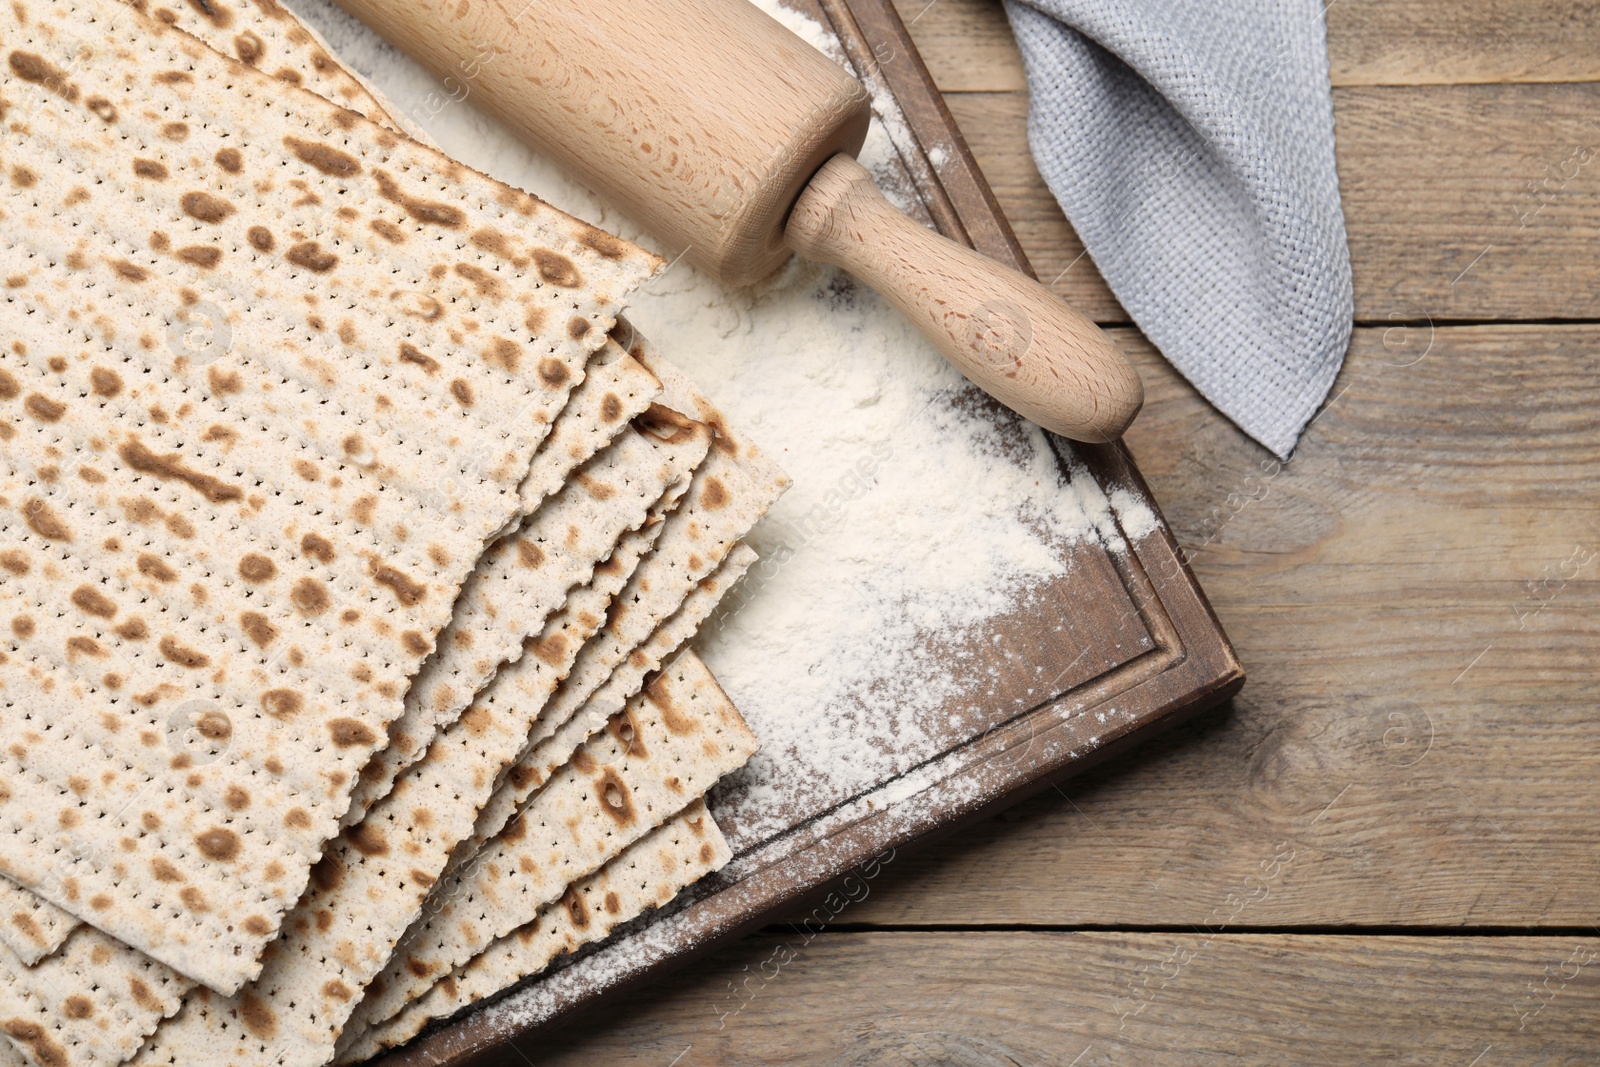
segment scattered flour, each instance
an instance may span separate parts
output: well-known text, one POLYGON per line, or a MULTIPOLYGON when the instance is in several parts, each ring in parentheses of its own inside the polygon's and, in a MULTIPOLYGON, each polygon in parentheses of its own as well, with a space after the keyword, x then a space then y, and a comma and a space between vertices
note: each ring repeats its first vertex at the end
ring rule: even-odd
MULTIPOLYGON (((1126 490, 1107 498, 1087 474, 1064 479, 1041 431, 974 405, 971 387, 886 303, 832 268, 793 261, 774 277, 749 289, 727 290, 680 261, 636 298, 630 318, 794 478, 794 487, 750 540, 764 558, 700 640, 700 651, 764 743, 761 754, 717 796, 716 811, 736 850, 856 796, 937 755, 953 702, 982 703, 986 680, 965 652, 997 616, 1027 608, 1027 590, 1062 574, 1065 546, 1096 536, 1117 552, 1157 528, 1155 515, 1126 490)), ((325 0, 297 0, 295 6, 356 66, 456 157, 588 220, 671 255, 628 220, 523 146, 474 108, 441 96, 437 83, 325 0)), ((899 115, 882 98, 862 159, 904 204, 908 194, 891 180, 895 145, 910 138, 899 115)), ((759 3, 835 59, 838 48, 823 27, 768 0, 759 3)))

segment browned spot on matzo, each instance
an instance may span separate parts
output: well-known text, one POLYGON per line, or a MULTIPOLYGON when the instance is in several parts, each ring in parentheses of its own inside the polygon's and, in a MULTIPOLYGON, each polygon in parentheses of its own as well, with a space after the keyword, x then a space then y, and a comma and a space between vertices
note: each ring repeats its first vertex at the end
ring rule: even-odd
POLYGON ((278 1029, 278 1021, 276 1015, 264 1000, 252 993, 247 993, 238 998, 238 1016, 241 1023, 250 1034, 263 1040, 269 1040, 276 1036, 278 1029))
POLYGON ((178 250, 175 254, 179 259, 194 265, 207 269, 215 268, 220 262, 222 258, 222 250, 214 246, 187 246, 178 250))
POLYGON ((214 827, 203 832, 196 836, 195 843, 201 854, 210 860, 218 862, 232 862, 239 854, 241 844, 239 836, 233 831, 223 827, 214 827))
POLYGON ((535 249, 532 254, 538 274, 545 282, 564 288, 580 288, 583 283, 582 276, 573 262, 567 257, 559 253, 545 249, 535 249))
POLYGON ((497 337, 491 340, 484 350, 485 359, 509 373, 516 373, 520 365, 522 346, 509 338, 497 337))
POLYGON ((24 400, 24 408, 28 414, 42 422, 52 423, 59 421, 66 410, 66 405, 48 398, 38 393, 32 393, 24 400))
POLYGON ((472 283, 478 295, 501 299, 505 294, 505 286, 498 276, 493 272, 469 263, 457 263, 454 269, 457 274, 472 283))
POLYGON ((421 367, 430 375, 436 372, 439 368, 438 362, 425 354, 409 342, 402 342, 399 348, 399 356, 402 362, 414 364, 421 367))
POLYGON ((580 929, 587 927, 590 920, 590 913, 582 894, 573 886, 563 896, 560 902, 560 906, 565 909, 573 925, 580 929))
POLYGON ((22 80, 40 85, 69 102, 76 102, 79 96, 79 88, 67 79, 66 72, 36 53, 17 50, 9 53, 8 62, 11 71, 22 80))
POLYGON ((260 584, 271 580, 276 576, 277 568, 270 558, 257 553, 251 553, 244 556, 240 561, 238 567, 238 573, 243 580, 251 584, 260 584))
POLYGON ((415 605, 425 597, 427 590, 426 585, 415 581, 408 575, 394 567, 386 565, 375 565, 372 569, 373 578, 376 584, 389 588, 401 603, 408 606, 415 605))
POLYGON ((176 580, 177 574, 162 558, 149 553, 142 553, 138 556, 136 565, 139 573, 160 582, 169 583, 176 580))
POLYGON ((580 239, 586 246, 594 250, 607 259, 619 259, 625 254, 627 246, 617 237, 607 232, 591 226, 584 231, 580 239))
POLYGON ((276 718, 283 719, 292 718, 304 708, 304 698, 295 690, 284 688, 272 688, 262 694, 260 703, 264 712, 276 718))
POLYGON ((321 563, 326 564, 333 562, 335 555, 332 543, 325 538, 315 533, 307 533, 301 538, 300 547, 302 554, 321 563))
POLYGON ((327 725, 334 744, 338 747, 367 746, 376 742, 376 735, 370 728, 355 720, 344 718, 330 720, 327 725))
POLYGON ((118 448, 118 455, 134 470, 165 480, 177 480, 200 492, 211 503, 222 503, 241 499, 244 493, 239 487, 225 483, 213 476, 185 466, 181 455, 177 453, 163 455, 154 453, 135 437, 118 448))
POLYGON ((169 635, 160 639, 157 646, 164 659, 176 665, 189 669, 200 669, 210 665, 212 659, 206 654, 182 644, 174 637, 169 635))
POLYGON ((69 1062, 65 1050, 52 1039, 47 1029, 39 1023, 17 1018, 0 1020, 0 1031, 26 1049, 41 1067, 67 1067, 69 1062))
POLYGON ((121 378, 117 373, 107 368, 97 366, 90 371, 90 380, 92 389, 95 395, 111 398, 117 396, 121 392, 123 385, 121 378))
POLYGON ((199 221, 211 224, 218 224, 236 212, 236 208, 228 201, 203 191, 191 191, 180 197, 180 204, 184 213, 199 221))
POLYGON ((295 607, 304 614, 315 616, 327 611, 330 601, 325 585, 316 579, 307 577, 296 582, 291 591, 291 600, 295 607))
POLYGON ((240 614, 240 623, 241 627, 248 637, 259 647, 267 647, 278 635, 278 630, 270 622, 267 616, 259 612, 247 611, 240 614))
POLYGON ((539 363, 539 378, 548 385, 556 387, 566 384, 571 379, 571 372, 563 361, 552 358, 546 358, 539 363))
POLYGON ((234 37, 234 46, 236 55, 244 62, 254 66, 259 60, 264 51, 265 46, 260 37, 255 33, 247 31, 234 37))
POLYGON ((294 264, 316 273, 325 273, 332 270, 340 262, 337 254, 324 250, 317 241, 303 241, 292 246, 285 254, 285 259, 294 264))
POLYGON ((608 767, 595 784, 595 793, 603 811, 621 824, 632 823, 637 817, 628 786, 613 769, 608 767))
POLYGON ((70 594, 70 599, 74 606, 87 614, 101 618, 109 619, 114 617, 118 610, 116 603, 93 586, 88 584, 79 586, 70 594))
POLYGON ((284 144, 302 161, 327 175, 344 178, 360 174, 363 168, 355 157, 328 144, 304 140, 292 135, 285 135, 284 144))
POLYGON ((383 171, 374 171, 373 175, 382 197, 399 205, 413 218, 422 223, 458 228, 465 223, 465 213, 459 208, 406 193, 390 175, 383 171))

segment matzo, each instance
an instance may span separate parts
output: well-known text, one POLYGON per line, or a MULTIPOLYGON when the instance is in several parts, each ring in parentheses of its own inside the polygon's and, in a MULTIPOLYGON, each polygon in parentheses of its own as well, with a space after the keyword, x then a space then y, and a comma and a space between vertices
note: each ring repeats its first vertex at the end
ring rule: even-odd
POLYGON ((193 984, 160 964, 88 926, 80 925, 57 952, 30 968, 15 957, 0 958, 0 1032, 35 1067, 114 1067, 130 1057, 162 1019, 177 1009, 182 995, 193 984))
POLYGON ((339 105, 358 112, 380 124, 402 130, 400 116, 392 115, 364 80, 337 61, 319 35, 276 0, 146 0, 122 0, 132 8, 196 36, 215 49, 288 84, 301 86, 339 105))
POLYGON ((612 335, 617 343, 654 375, 662 386, 661 404, 713 429, 716 450, 734 462, 757 494, 757 499, 765 499, 768 504, 759 506, 761 513, 792 484, 788 477, 753 440, 730 425, 723 414, 683 371, 670 362, 624 318, 620 318, 612 335))
MULTIPOLYGON (((533 467, 519 489, 523 509, 530 512, 559 488, 569 473, 606 445, 631 419, 645 411, 661 388, 652 375, 610 341, 588 364, 586 376, 575 390, 534 458, 533 467)), ((59 947, 77 923, 74 917, 6 879, 0 878, 0 941, 30 966, 59 947)), ((362 795, 375 760, 364 768, 350 807, 364 813, 375 798, 362 795)), ((392 733, 407 729, 413 708, 408 704, 407 712, 390 727, 392 733)), ((684 477, 670 502, 674 508, 688 483, 684 477)), ((650 544, 660 532, 659 522, 669 507, 655 517, 650 544)), ((611 590, 599 607, 601 613, 618 590, 611 590)), ((359 820, 346 814, 346 825, 359 820)), ((385 780, 385 790, 393 781, 385 780)))
POLYGON ((180 34, 108 1, 11 6, 0 18, 8 61, 0 80, 8 103, 5 273, 11 337, 0 396, 12 409, 0 530, 9 567, 4 614, 18 620, 0 680, 18 748, 0 761, 4 871, 190 975, 229 989, 246 979, 347 798, 352 778, 399 709, 399 695, 484 540, 516 514, 516 484, 623 293, 658 261, 299 90, 269 83, 180 34), (206 319, 214 344, 195 348, 184 332, 206 319), (43 610, 84 589, 67 615, 43 610), (137 840, 133 857, 116 854, 126 836, 137 840))
POLYGON ((469 1005, 504 991, 522 979, 542 971, 559 956, 604 939, 619 926, 671 901, 681 890, 725 865, 731 857, 729 846, 701 800, 695 800, 686 809, 640 839, 590 877, 570 887, 557 903, 545 907, 534 922, 491 944, 486 950, 433 986, 423 997, 377 1028, 359 1033, 348 1029, 340 1044, 339 1063, 357 1063, 411 1040, 432 1020, 447 1018, 469 1005))
POLYGON ((472 852, 501 831, 518 810, 593 732, 597 731, 637 693, 647 677, 696 633, 728 590, 741 579, 756 559, 755 551, 742 544, 734 549, 713 574, 699 580, 673 613, 637 646, 614 655, 603 630, 585 648, 555 699, 549 702, 532 728, 524 752, 478 817, 473 838, 458 848, 452 866, 466 862, 472 852), (593 676, 580 676, 589 653, 605 650, 604 662, 615 662, 615 667, 595 684, 593 676))
MULTIPOLYGON (((573 548, 579 544, 567 537, 540 540, 531 530, 540 521, 558 531, 575 523, 583 523, 589 538, 603 542, 614 534, 620 524, 633 522, 634 514, 624 502, 630 482, 650 487, 670 478, 677 478, 646 515, 642 528, 623 535, 617 550, 596 570, 593 584, 574 593, 562 615, 528 646, 553 671, 564 672, 566 663, 557 653, 565 644, 575 649, 594 631, 611 597, 615 595, 662 528, 662 518, 675 506, 688 485, 688 471, 706 451, 706 435, 702 429, 697 435, 674 433, 675 442, 664 442, 653 434, 621 442, 600 462, 585 469, 583 481, 572 485, 523 532, 530 544, 544 544, 548 552, 538 568, 547 581, 562 582, 585 566, 583 555, 573 556, 573 548), (591 494, 603 496, 612 514, 599 510, 591 494)), ((471 745, 449 750, 452 758, 446 771, 462 782, 475 776, 492 779, 492 771, 503 765, 517 739, 514 713, 506 725, 511 734, 498 748, 479 749, 480 762, 473 763, 471 745)), ((396 912, 394 936, 403 931, 408 915, 396 912)), ((412 861, 426 869, 426 857, 414 856, 412 861)), ((552 673, 547 686, 552 689, 560 673, 552 673)), ((537 707, 544 702, 544 693, 528 706, 537 707)), ((152 1017, 140 1034, 155 1025, 152 1017)), ((502 612, 503 618, 511 619, 515 612, 502 612)))
POLYGON ((544 499, 558 490, 572 471, 611 442, 630 421, 643 414, 661 394, 661 386, 654 376, 609 338, 589 363, 584 380, 575 388, 556 423, 534 457, 531 470, 518 490, 525 513, 533 513, 544 499))
POLYGON ((492 545, 460 594, 452 620, 408 692, 404 714, 390 728, 390 744, 361 770, 363 801, 345 814, 344 825, 355 825, 374 801, 386 794, 401 771, 422 754, 439 729, 451 724, 502 667, 520 658, 524 639, 538 632, 572 587, 587 580, 589 568, 609 554, 622 533, 643 523, 647 509, 674 483, 698 465, 709 447, 709 432, 699 426, 674 443, 660 440, 647 430, 630 429, 592 460, 516 534, 492 545))
MULTIPOLYGON (((542 701, 508 703, 478 702, 436 737, 424 758, 411 765, 362 822, 331 843, 313 875, 312 886, 284 925, 284 936, 268 948, 261 977, 228 1000, 195 990, 179 1013, 158 1029, 135 1062, 188 1064, 203 1056, 229 1063, 315 1066, 326 1061, 354 1003, 421 908, 455 845, 466 835, 499 773, 514 758, 542 701)), ((642 528, 624 536, 618 546, 629 554, 597 567, 590 589, 578 591, 540 634, 526 641, 529 657, 545 666, 549 691, 567 671, 578 647, 601 621, 589 593, 620 588, 624 570, 646 550, 659 525, 651 515, 642 528)), ((669 509, 682 489, 674 484, 653 511, 669 509)))
POLYGON ((11 950, 25 965, 31 966, 60 947, 78 922, 74 917, 7 879, 0 877, 0 943, 11 950))
POLYGON ((533 918, 575 881, 587 876, 750 758, 757 741, 699 658, 686 650, 599 733, 590 738, 502 832, 463 867, 439 882, 430 894, 421 920, 411 928, 351 1019, 355 1025, 372 1026, 391 1018, 438 979, 533 918))
MULTIPOLYGON (((752 443, 734 432, 720 413, 680 371, 650 349, 644 339, 623 322, 618 332, 627 338, 634 357, 651 368, 664 387, 664 396, 683 410, 693 410, 714 429, 713 450, 697 473, 689 498, 669 522, 667 530, 610 613, 606 628, 590 642, 549 708, 542 711, 539 725, 550 733, 565 725, 628 657, 657 630, 749 531, 788 487, 788 478, 752 443)), ((472 843, 463 848, 456 862, 498 830, 550 770, 550 745, 536 755, 531 749, 543 737, 536 737, 485 808, 472 843)), ((574 747, 569 744, 553 764, 563 763, 574 747)))

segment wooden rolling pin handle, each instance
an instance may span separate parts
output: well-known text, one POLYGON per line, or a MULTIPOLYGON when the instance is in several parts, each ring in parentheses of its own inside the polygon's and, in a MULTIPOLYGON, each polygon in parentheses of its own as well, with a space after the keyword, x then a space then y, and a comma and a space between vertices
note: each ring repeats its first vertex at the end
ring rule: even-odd
POLYGON ((880 293, 913 322, 965 376, 1002 403, 1045 428, 1074 440, 1101 442, 1119 438, 1143 405, 1143 386, 1135 370, 1097 326, 1035 280, 936 234, 903 214, 884 199, 869 174, 856 160, 842 154, 833 156, 803 190, 786 223, 788 245, 804 257, 840 266, 880 293))

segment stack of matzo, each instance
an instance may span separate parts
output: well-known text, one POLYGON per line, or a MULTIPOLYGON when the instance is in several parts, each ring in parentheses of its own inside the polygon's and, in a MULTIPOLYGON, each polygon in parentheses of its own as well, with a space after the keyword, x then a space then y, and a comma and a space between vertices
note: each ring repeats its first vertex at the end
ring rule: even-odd
POLYGON ((786 485, 784 476, 618 318, 628 292, 662 266, 656 257, 466 168, 407 136, 391 109, 275 0, 20 0, 1 15, 0 289, 0 619, 0 1064, 215 1063, 312 1065, 366 1057, 542 969, 727 862, 727 847, 700 798, 753 752, 756 741, 686 642, 754 558, 741 541, 786 485))

